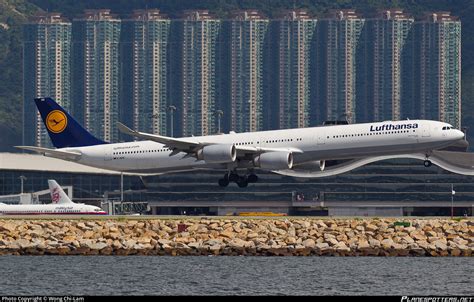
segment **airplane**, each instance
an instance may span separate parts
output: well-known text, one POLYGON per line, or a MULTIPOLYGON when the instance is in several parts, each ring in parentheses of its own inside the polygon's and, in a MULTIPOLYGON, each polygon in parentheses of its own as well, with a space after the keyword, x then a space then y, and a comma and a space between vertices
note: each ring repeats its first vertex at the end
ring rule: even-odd
POLYGON ((243 133, 235 133, 177 138, 135 131, 120 123, 118 127, 121 132, 143 140, 119 143, 108 143, 93 136, 77 122, 59 105, 52 98, 36 98, 35 102, 54 146, 58 149, 29 146, 15 146, 19 148, 36 152, 47 156, 71 161, 89 166, 144 176, 199 169, 224 170, 225 174, 217 183, 224 188, 234 181, 240 187, 244 187, 259 180, 254 170, 265 170, 280 174, 306 177, 306 173, 295 173, 301 167, 318 167, 322 173, 326 169, 326 161, 357 159, 364 160, 381 157, 385 159, 402 155, 423 154, 425 167, 431 166, 430 157, 434 150, 444 148, 464 139, 464 133, 447 123, 429 120, 406 120, 344 125, 337 125, 243 133), (238 175, 241 170, 247 171, 244 175, 238 175))
POLYGON ((0 203, 0 215, 107 215, 107 212, 96 206, 75 203, 67 196, 63 190, 55 180, 48 180, 48 181, 52 202, 51 204, 25 204, 13 205, 0 203))

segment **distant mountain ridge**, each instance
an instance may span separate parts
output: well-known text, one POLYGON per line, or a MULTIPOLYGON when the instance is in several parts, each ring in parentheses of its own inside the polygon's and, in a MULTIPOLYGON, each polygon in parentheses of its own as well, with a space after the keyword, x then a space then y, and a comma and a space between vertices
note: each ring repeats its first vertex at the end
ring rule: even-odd
POLYGON ((25 0, 0 0, 0 104, 0 151, 18 151, 11 146, 21 144, 22 130, 22 105, 23 101, 22 94, 23 87, 22 68, 22 25, 29 16, 39 11, 39 8, 25 0))
POLYGON ((402 0, 397 1, 383 0, 377 1, 365 0, 357 1, 337 0, 331 1, 327 0, 319 1, 303 0, 299 1, 279 0, 171 0, 88 0, 81 1, 65 0, 0 0, 0 134, 0 151, 17 151, 10 147, 21 143, 22 129, 21 113, 22 109, 22 30, 21 25, 28 17, 40 11, 55 11, 60 12, 71 19, 86 9, 108 8, 122 16, 126 16, 135 9, 157 8, 172 17, 178 17, 185 9, 208 9, 221 18, 228 17, 232 11, 240 9, 257 9, 269 17, 275 17, 285 9, 307 9, 317 17, 321 17, 331 9, 344 8, 355 8, 364 16, 372 14, 378 9, 398 7, 419 18, 424 12, 435 11, 451 11, 452 15, 460 16, 462 24, 462 104, 463 126, 469 126, 468 137, 474 141, 474 17, 474 1, 467 1, 437 0, 432 1, 402 0))

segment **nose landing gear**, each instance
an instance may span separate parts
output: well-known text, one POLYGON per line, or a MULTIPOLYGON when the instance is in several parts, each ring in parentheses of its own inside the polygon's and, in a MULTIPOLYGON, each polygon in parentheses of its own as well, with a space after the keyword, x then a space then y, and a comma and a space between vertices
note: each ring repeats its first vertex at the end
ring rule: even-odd
POLYGON ((423 163, 425 167, 429 167, 433 164, 432 163, 429 159, 430 154, 431 156, 431 152, 430 152, 426 154, 425 157, 424 163, 423 163))

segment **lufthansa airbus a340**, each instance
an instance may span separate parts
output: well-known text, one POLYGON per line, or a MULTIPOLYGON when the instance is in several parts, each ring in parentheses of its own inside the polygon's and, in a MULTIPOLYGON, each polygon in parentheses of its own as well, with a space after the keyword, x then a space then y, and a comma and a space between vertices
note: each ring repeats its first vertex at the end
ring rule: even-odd
POLYGON ((99 140, 87 131, 51 98, 40 98, 35 101, 52 141, 56 149, 28 146, 19 146, 19 148, 37 152, 47 156, 63 159, 94 167, 143 175, 202 169, 224 170, 225 174, 219 181, 219 186, 226 186, 231 182, 236 182, 240 188, 258 180, 255 171, 259 169, 282 174, 297 168, 317 164, 318 170, 324 171, 328 160, 358 159, 415 153, 424 155, 424 166, 431 166, 430 156, 434 150, 449 146, 464 138, 464 133, 443 122, 427 120, 407 120, 345 125, 338 125, 244 133, 234 133, 204 136, 176 138, 140 132, 131 129, 119 123, 119 131, 143 140, 123 143, 109 143, 99 140))

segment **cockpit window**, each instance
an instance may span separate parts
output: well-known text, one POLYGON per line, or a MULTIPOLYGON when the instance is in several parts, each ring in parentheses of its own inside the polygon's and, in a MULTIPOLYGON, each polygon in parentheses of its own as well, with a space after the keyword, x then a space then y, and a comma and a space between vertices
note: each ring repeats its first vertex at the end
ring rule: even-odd
POLYGON ((454 129, 454 127, 450 126, 445 126, 441 129, 443 130, 447 130, 454 129))

